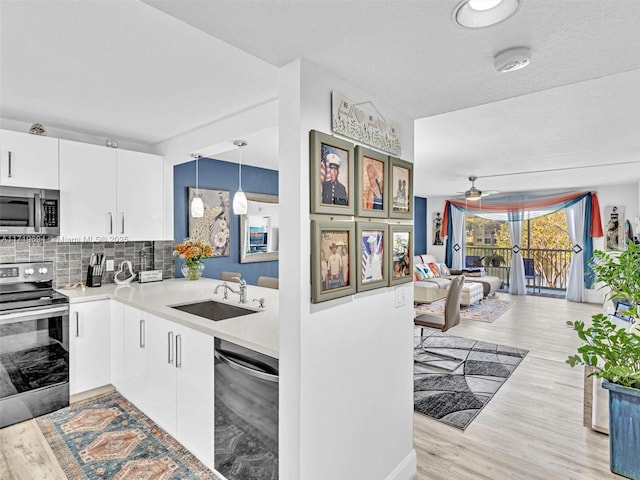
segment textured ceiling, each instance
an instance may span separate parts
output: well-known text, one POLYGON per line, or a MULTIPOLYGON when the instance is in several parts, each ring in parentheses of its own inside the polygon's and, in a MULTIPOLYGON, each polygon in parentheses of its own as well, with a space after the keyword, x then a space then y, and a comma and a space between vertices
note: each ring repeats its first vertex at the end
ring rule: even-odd
MULTIPOLYGON (((481 177, 476 186, 504 191, 531 188, 533 179, 551 189, 559 181, 566 188, 640 180, 640 163, 622 170, 583 168, 564 174, 481 178, 488 175, 631 161, 638 162, 640 37, 640 1, 560 0, 545 2, 526 0, 512 19, 487 29, 469 30, 457 26, 450 17, 459 0, 378 0, 358 1, 312 0, 215 1, 135 0, 79 2, 52 0, 46 2, 5 0, 0 3, 0 117, 152 145, 277 98, 279 67, 300 56, 314 62, 417 119, 415 136, 416 192, 423 195, 450 195, 467 188, 470 173, 481 177), (528 45, 533 51, 532 65, 515 73, 499 74, 493 69, 493 56, 506 47, 528 45)), ((277 141, 265 139, 277 131, 273 124, 261 126, 242 161, 277 169, 277 141), (261 160, 253 161, 251 152, 262 152, 261 160)))

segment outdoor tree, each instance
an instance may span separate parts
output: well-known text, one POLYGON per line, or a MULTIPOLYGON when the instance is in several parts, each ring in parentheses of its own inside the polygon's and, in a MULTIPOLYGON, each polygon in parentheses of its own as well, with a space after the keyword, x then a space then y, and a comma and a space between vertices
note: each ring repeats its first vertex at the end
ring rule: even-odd
MULTIPOLYGON (((563 210, 523 222, 523 234, 519 244, 524 251, 527 245, 533 250, 528 254, 534 259, 534 267, 544 280, 543 284, 560 288, 566 288, 566 280, 569 270, 570 254, 564 253, 573 247, 568 233, 565 212, 563 210)), ((496 238, 496 246, 511 248, 511 242, 508 223, 504 222, 497 233, 496 238)))

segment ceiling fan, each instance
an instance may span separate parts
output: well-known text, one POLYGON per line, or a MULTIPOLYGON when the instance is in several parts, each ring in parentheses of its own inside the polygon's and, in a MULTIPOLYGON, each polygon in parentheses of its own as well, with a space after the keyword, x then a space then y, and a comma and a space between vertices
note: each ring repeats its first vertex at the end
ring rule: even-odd
POLYGON ((464 193, 465 199, 469 201, 476 201, 483 197, 494 194, 499 193, 499 192, 495 190, 489 191, 484 192, 475 187, 474 182, 479 178, 476 176, 469 176, 468 178, 471 183, 470 189, 463 192, 457 192, 460 193, 464 193))

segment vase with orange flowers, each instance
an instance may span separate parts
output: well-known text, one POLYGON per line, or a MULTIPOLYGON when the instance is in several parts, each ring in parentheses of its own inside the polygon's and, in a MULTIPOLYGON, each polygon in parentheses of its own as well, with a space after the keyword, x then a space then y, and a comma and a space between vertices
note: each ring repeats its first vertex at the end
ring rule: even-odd
POLYGON ((203 259, 212 257, 213 253, 211 245, 202 242, 187 239, 183 242, 175 245, 173 255, 179 257, 185 261, 181 268, 181 271, 184 277, 189 280, 198 280, 202 275, 204 268, 203 259))

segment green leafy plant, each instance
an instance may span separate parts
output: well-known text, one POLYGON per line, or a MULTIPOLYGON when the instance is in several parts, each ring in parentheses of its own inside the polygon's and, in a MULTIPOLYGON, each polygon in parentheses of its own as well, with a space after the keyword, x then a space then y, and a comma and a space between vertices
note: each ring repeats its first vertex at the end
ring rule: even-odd
MULTIPOLYGON (((573 367, 580 364, 594 367, 593 375, 623 386, 640 389, 640 336, 637 329, 629 331, 616 325, 604 313, 592 316, 592 326, 587 327, 583 321, 567 322, 577 333, 579 338, 585 343, 579 347, 576 355, 569 356, 566 363, 573 367)), ((596 250, 590 267, 597 281, 603 284, 602 288, 608 288, 607 299, 625 299, 631 308, 626 313, 637 319, 640 300, 640 247, 629 241, 628 249, 616 255, 596 250)))
POLYGON ((595 367, 593 375, 623 386, 640 389, 640 335, 617 326, 603 314, 597 314, 592 317, 592 326, 587 328, 583 321, 567 322, 577 333, 579 338, 585 343, 579 347, 576 354, 569 357, 566 362, 573 367, 579 364, 595 367))
POLYGON ((488 266, 499 266, 504 263, 505 263, 505 261, 504 257, 496 253, 494 253, 484 257, 485 265, 488 266))
MULTIPOLYGON (((603 288, 607 287, 611 290, 607 295, 608 299, 626 299, 632 309, 640 304, 640 246, 629 240, 627 249, 614 256, 608 253, 598 250, 594 251, 594 259, 591 264, 591 269, 594 274, 596 280, 603 283, 603 288)), ((630 312, 632 316, 637 317, 637 310, 630 312)))

